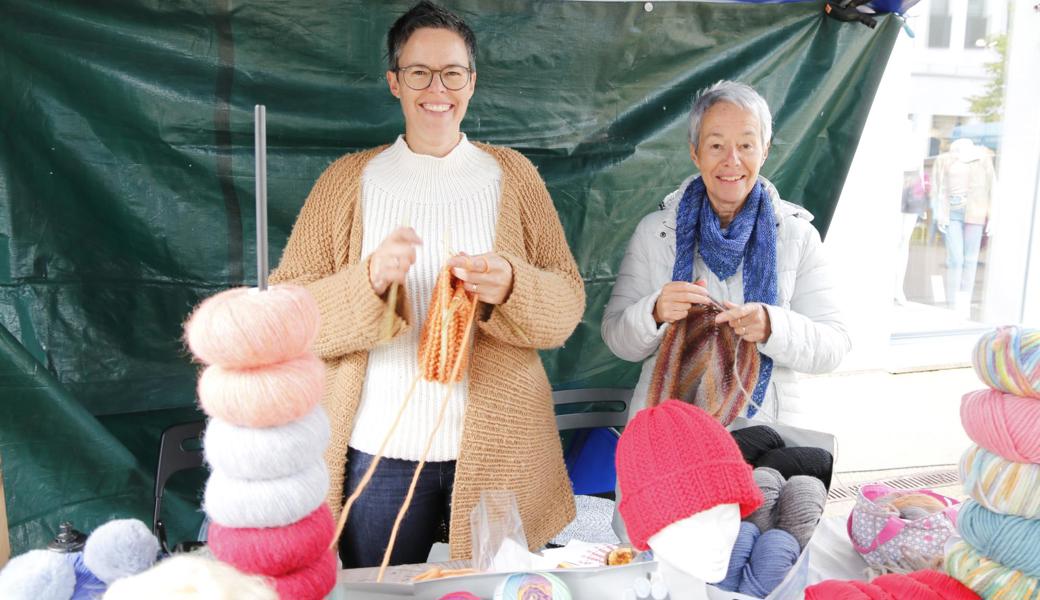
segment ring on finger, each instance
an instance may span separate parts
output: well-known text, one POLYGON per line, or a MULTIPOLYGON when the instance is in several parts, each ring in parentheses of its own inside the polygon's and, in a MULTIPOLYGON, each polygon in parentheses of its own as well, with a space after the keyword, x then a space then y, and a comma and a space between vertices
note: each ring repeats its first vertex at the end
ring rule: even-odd
POLYGON ((479 284, 473 283, 469 285, 471 285, 471 292, 475 293, 473 294, 477 293, 478 285, 479 284))

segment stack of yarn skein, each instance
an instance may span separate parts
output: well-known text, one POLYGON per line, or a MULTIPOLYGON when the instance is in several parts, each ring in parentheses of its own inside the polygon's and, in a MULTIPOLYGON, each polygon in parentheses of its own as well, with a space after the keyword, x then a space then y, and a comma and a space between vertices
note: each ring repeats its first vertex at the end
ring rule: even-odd
POLYGON ((971 497, 960 511, 957 526, 962 539, 947 550, 946 571, 985 598, 1040 599, 1040 475, 1040 331, 1016 327, 1003 327, 984 335, 976 345, 972 361, 976 372, 989 389, 967 393, 961 401, 962 425, 975 444, 966 451, 960 462, 960 472, 966 493, 971 497))
POLYGON ((328 418, 319 403, 323 394, 325 367, 310 349, 318 333, 319 315, 317 304, 306 290, 297 286, 275 286, 263 291, 241 288, 224 291, 202 302, 185 325, 187 342, 196 358, 207 365, 198 382, 199 405, 211 417, 203 441, 205 458, 213 470, 206 486, 203 507, 212 521, 207 540, 214 556, 243 572, 265 576, 283 600, 323 599, 335 585, 337 562, 331 544, 335 522, 325 501, 330 481, 323 457, 330 435, 328 418))

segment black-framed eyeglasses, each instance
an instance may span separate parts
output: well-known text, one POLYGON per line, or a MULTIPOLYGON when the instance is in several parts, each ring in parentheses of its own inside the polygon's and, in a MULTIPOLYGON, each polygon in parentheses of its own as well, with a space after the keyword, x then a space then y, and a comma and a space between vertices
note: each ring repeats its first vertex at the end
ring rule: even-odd
POLYGON ((435 73, 439 76, 443 86, 447 89, 453 91, 461 90, 469 84, 473 72, 470 68, 458 65, 450 65, 441 69, 433 69, 425 65, 420 64, 403 67, 398 67, 395 71, 401 81, 411 89, 419 91, 427 89, 432 83, 435 73))

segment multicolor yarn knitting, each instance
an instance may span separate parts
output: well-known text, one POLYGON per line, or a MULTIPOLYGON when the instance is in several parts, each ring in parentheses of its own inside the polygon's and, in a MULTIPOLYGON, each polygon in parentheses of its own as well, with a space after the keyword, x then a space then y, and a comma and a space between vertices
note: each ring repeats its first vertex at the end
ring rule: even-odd
POLYGON ((620 513, 625 523, 631 542, 639 551, 648 549, 647 540, 668 525, 722 504, 739 504, 741 517, 746 517, 763 503, 762 493, 755 484, 750 466, 745 463, 733 438, 711 415, 692 405, 673 399, 656 406, 639 411, 626 428, 618 442, 616 456, 618 482, 621 489, 620 513))
POLYGON ((695 305, 686 317, 669 326, 661 343, 647 397, 647 406, 655 406, 669 398, 680 399, 704 410, 724 425, 728 425, 743 412, 752 396, 760 371, 760 355, 755 344, 742 340, 730 327, 717 325, 714 318, 723 310, 717 306, 695 305))

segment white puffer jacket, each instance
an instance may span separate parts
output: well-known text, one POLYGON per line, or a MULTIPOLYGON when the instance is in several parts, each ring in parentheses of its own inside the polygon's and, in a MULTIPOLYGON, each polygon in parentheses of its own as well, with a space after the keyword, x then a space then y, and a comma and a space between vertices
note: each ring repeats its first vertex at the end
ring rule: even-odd
MULTIPOLYGON (((767 342, 758 344, 759 350, 774 360, 772 375, 762 407, 756 418, 778 420, 782 405, 798 397, 795 372, 824 373, 836 368, 850 348, 851 341, 841 317, 819 234, 811 224, 812 215, 803 208, 783 200, 770 182, 761 177, 772 202, 777 223, 778 306, 767 305, 772 334, 767 342)), ((620 358, 634 362, 643 361, 642 371, 634 393, 629 418, 644 407, 657 353, 667 325, 658 326, 653 317, 653 310, 662 287, 671 280, 675 254, 676 211, 685 189, 693 179, 692 175, 663 200, 660 210, 643 217, 631 238, 602 320, 601 333, 608 347, 620 358)), ((731 277, 721 280, 707 268, 699 253, 695 253, 694 279, 706 279, 708 293, 719 302, 743 303, 742 267, 731 277)))

